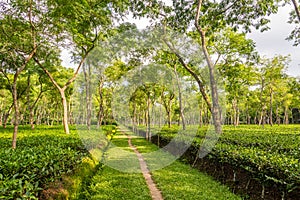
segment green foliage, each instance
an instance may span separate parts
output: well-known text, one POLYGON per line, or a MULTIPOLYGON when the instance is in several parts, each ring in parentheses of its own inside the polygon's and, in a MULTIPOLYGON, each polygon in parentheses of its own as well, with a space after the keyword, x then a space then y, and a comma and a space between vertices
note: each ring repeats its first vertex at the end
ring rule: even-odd
MULTIPOLYGON (((250 126, 242 125, 235 128, 231 126, 227 126, 223 127, 224 134, 220 137, 218 142, 208 156, 222 163, 228 163, 238 168, 241 168, 249 172, 253 178, 258 179, 262 184, 267 185, 279 184, 281 190, 290 192, 300 187, 300 169, 299 167, 300 151, 299 147, 300 137, 299 133, 300 129, 299 125, 293 125, 261 128, 258 126, 250 126)), ((198 133, 193 145, 200 146, 204 140, 207 129, 207 126, 199 129, 198 133)), ((176 134, 177 131, 164 129, 161 133, 160 136, 169 140, 173 138, 176 134)))
POLYGON ((61 127, 40 127, 35 130, 29 130, 25 127, 20 129, 18 147, 15 151, 10 148, 10 131, 2 129, 0 131, 1 144, 0 153, 0 199, 37 199, 40 191, 49 183, 59 178, 64 174, 72 172, 81 161, 82 158, 87 155, 87 151, 84 148, 80 140, 76 134, 67 135, 62 132, 61 127))
MULTIPOLYGON (((240 199, 239 197, 233 194, 225 187, 216 182, 210 177, 202 173, 195 169, 178 161, 176 161, 166 167, 152 172, 153 178, 165 199, 207 199, 211 200, 224 199, 240 199)), ((143 155, 144 153, 145 161, 151 163, 150 159, 159 159, 157 158, 153 158, 145 153, 153 152, 158 150, 157 146, 152 144, 144 139, 133 137, 132 142, 143 155)), ((170 129, 170 133, 176 133, 178 128, 179 127, 175 127, 170 129)), ((165 134, 169 128, 165 127, 164 126, 163 130, 165 134)), ((161 156, 172 157, 167 153, 163 153, 165 154, 161 156)))

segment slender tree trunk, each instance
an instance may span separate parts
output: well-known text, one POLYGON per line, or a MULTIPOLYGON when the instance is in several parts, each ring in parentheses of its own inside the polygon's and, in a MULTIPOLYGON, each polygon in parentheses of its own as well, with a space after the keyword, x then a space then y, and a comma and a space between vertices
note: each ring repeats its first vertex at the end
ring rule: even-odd
POLYGON ((289 119, 288 112, 288 108, 289 107, 285 106, 284 116, 284 120, 285 124, 289 124, 289 119))
POLYGON ((237 103, 235 97, 232 101, 233 116, 233 123, 236 128, 237 125, 237 104, 236 106, 237 103))
POLYGON ((292 2, 294 6, 295 11, 299 21, 300 23, 300 14, 299 7, 297 1, 298 0, 292 0, 292 2))
POLYGON ((91 86, 90 82, 91 74, 90 67, 88 64, 88 69, 87 71, 84 63, 82 67, 83 69, 85 81, 86 97, 86 113, 87 115, 86 120, 86 124, 88 128, 89 131, 91 127, 91 86))
POLYGON ((63 109, 63 121, 62 121, 64 128, 65 133, 68 134, 70 133, 69 129, 68 120, 68 107, 67 100, 65 96, 65 92, 62 90, 60 92, 62 101, 63 109))
POLYGON ((27 90, 26 88, 27 94, 27 98, 26 96, 27 100, 27 112, 25 112, 26 114, 26 120, 27 122, 27 118, 28 116, 29 123, 30 125, 30 109, 31 111, 30 106, 31 108, 30 103, 30 91, 31 87, 30 89, 31 86, 30 75, 28 71, 27 84, 27 90))
POLYGON ((263 77, 261 77, 261 85, 262 83, 261 87, 260 96, 261 109, 261 113, 259 123, 260 126, 261 124, 264 128, 265 122, 265 105, 263 101, 263 95, 264 85, 265 83, 263 77))
POLYGON ((0 126, 4 125, 3 124, 3 113, 0 113, 0 126))
POLYGON ((3 124, 3 128, 6 128, 7 126, 8 119, 11 113, 14 106, 14 103, 12 103, 8 110, 4 115, 3 124))
POLYGON ((236 122, 236 126, 239 126, 240 122, 240 111, 238 105, 238 101, 237 104, 237 110, 236 108, 237 112, 236 122))
POLYGON ((14 112, 15 112, 14 119, 14 131, 12 141, 12 148, 14 149, 16 148, 17 136, 18 129, 19 123, 19 108, 17 98, 17 79, 19 74, 17 72, 14 76, 14 80, 12 90, 13 96, 14 112))
POLYGON ((272 118, 273 114, 273 91, 274 90, 270 89, 270 111, 269 116, 270 114, 269 119, 270 119, 269 122, 270 120, 270 125, 273 126, 273 116, 272 118))
MULTIPOLYGON (((79 64, 78 65, 76 70, 72 77, 65 83, 63 87, 60 87, 56 81, 54 79, 50 72, 41 64, 37 58, 34 58, 35 62, 40 66, 47 75, 51 81, 52 83, 58 90, 61 95, 63 106, 64 111, 63 116, 63 121, 64 129, 66 134, 69 134, 68 119, 68 110, 67 101, 65 95, 65 91, 75 80, 78 74, 80 69, 89 53, 94 47, 94 45, 92 45, 88 50, 84 49, 84 54, 79 64)), ((97 37, 96 37, 94 41, 95 43, 97 37)))
POLYGON ((212 100, 212 113, 215 130, 217 134, 221 134, 222 132, 221 112, 220 109, 219 104, 218 89, 215 76, 215 67, 211 60, 210 56, 207 50, 206 43, 205 31, 199 26, 199 20, 201 9, 202 4, 202 0, 198 1, 197 11, 195 19, 195 26, 197 29, 200 35, 201 39, 202 50, 206 59, 209 70, 210 83, 212 100))
POLYGON ((251 117, 249 112, 249 108, 248 99, 247 100, 246 113, 247 119, 246 120, 248 125, 252 124, 251 123, 251 117))
POLYGON ((167 118, 168 128, 171 128, 171 113, 169 110, 167 113, 167 118))
POLYGON ((147 101, 147 116, 146 118, 147 122, 146 120, 147 134, 148 138, 147 138, 150 142, 151 140, 151 129, 150 125, 151 127, 150 122, 151 122, 150 115, 150 102, 151 100, 149 95, 148 94, 147 101))
MULTIPOLYGON (((197 83, 201 94, 204 100, 205 101, 210 112, 212 112, 212 108, 211 103, 209 100, 209 98, 206 93, 204 84, 203 83, 199 77, 188 65, 174 47, 174 46, 171 42, 171 45, 164 37, 163 40, 170 50, 175 54, 179 61, 187 72, 195 79, 197 83)), ((166 31, 167 30, 164 30, 164 34, 166 31)))
POLYGON ((203 112, 204 108, 203 110, 204 107, 203 102, 202 98, 201 101, 199 113, 199 124, 201 128, 203 125, 203 112))
POLYGON ((19 123, 19 109, 18 100, 17 85, 17 81, 18 77, 20 74, 25 68, 34 55, 36 51, 35 34, 34 26, 32 22, 32 1, 30 1, 29 19, 31 27, 31 33, 33 44, 33 49, 30 54, 25 60, 23 64, 19 69, 18 67, 14 76, 14 79, 12 87, 13 99, 14 109, 15 113, 14 120, 14 131, 12 141, 12 148, 14 149, 16 148, 17 136, 18 129, 19 123))
POLYGON ((40 81, 40 91, 37 98, 36 99, 32 105, 29 105, 29 119, 32 130, 33 129, 35 128, 34 121, 34 108, 35 108, 37 103, 40 99, 42 97, 43 91, 42 83, 40 81))
POLYGON ((133 132, 135 132, 137 128, 136 127, 136 123, 137 125, 136 121, 137 119, 136 114, 137 116, 136 107, 136 102, 134 102, 133 109, 132 125, 132 127, 133 132))
MULTIPOLYGON (((181 85, 180 81, 176 67, 176 66, 175 64, 174 69, 175 75, 177 83, 178 93, 179 105, 180 117, 182 121, 182 126, 183 130, 186 130, 186 125, 184 113, 184 109, 182 103, 182 98, 181 85)), ((180 118, 179 121, 180 122, 180 118)), ((178 124, 180 125, 180 123, 178 124)))
POLYGON ((69 118, 69 122, 72 126, 74 123, 73 115, 72 108, 72 97, 70 97, 70 99, 68 103, 69 118))
POLYGON ((100 79, 98 91, 99 95, 99 106, 98 117, 97 128, 99 128, 102 124, 104 116, 104 106, 103 91, 103 87, 104 81, 102 76, 100 79))
POLYGON ((159 125, 158 123, 159 127, 160 128, 161 128, 161 124, 162 114, 162 105, 160 105, 159 108, 159 125))
POLYGON ((279 127, 280 124, 280 120, 279 111, 279 107, 280 106, 276 105, 276 122, 278 125, 279 127))

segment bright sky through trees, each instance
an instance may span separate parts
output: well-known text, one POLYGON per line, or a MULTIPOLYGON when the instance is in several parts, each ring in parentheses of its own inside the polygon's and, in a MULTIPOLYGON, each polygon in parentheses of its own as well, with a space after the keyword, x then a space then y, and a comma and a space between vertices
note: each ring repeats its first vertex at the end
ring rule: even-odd
MULTIPOLYGON (((259 31, 253 29, 252 33, 248 34, 248 37, 254 40, 256 44, 257 51, 263 56, 270 57, 277 55, 286 55, 291 54, 291 62, 288 68, 287 73, 292 76, 300 76, 300 60, 299 47, 294 47, 292 41, 288 41, 285 39, 291 32, 295 25, 290 25, 292 24, 287 23, 289 16, 289 12, 293 9, 291 5, 286 5, 285 7, 281 7, 276 15, 271 15, 270 19, 271 19, 270 27, 271 29, 262 33, 259 31)), ((126 21, 134 23, 141 29, 145 28, 149 23, 148 19, 143 18, 141 19, 133 19, 131 15, 129 15, 126 21)), ((65 66, 75 66, 71 62, 72 60, 69 55, 67 50, 63 50, 61 58, 63 60, 62 65, 65 66)))

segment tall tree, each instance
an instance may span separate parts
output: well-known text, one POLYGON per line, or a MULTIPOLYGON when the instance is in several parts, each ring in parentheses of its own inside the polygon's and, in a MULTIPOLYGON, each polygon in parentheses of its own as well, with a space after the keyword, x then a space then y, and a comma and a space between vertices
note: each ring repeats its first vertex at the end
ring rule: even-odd
MULTIPOLYGON (((59 42, 65 46, 69 44, 65 43, 71 41, 71 44, 74 50, 73 52, 75 59, 78 64, 74 73, 64 85, 59 85, 47 67, 41 60, 45 61, 48 57, 47 53, 45 53, 39 57, 37 55, 34 59, 36 62, 44 71, 48 76, 53 84, 59 92, 61 96, 63 108, 63 123, 65 132, 69 135, 68 116, 68 106, 65 92, 68 87, 73 83, 77 76, 88 55, 93 49, 98 42, 106 37, 108 28, 112 22, 111 17, 112 11, 109 9, 111 5, 109 1, 105 1, 101 3, 95 0, 87 2, 88 1, 80 1, 72 2, 66 1, 62 4, 56 0, 52 0, 48 6, 47 21, 46 26, 48 26, 49 34, 57 34, 58 39, 52 42, 59 42), (51 30, 53 26, 58 28, 51 30)), ((56 47, 56 45, 52 43, 52 47, 56 47)), ((52 41, 47 41, 48 44, 52 41)), ((42 35, 45 33, 39 33, 42 35)))
POLYGON ((34 22, 34 14, 37 10, 34 10, 34 2, 32 0, 24 2, 13 1, 9 2, 15 7, 11 7, 10 5, 3 5, 4 10, 2 12, 3 17, 1 19, 1 43, 4 44, 4 48, 1 48, 1 72, 4 73, 8 71, 14 71, 13 80, 11 83, 11 90, 13 99, 14 111, 14 131, 12 141, 12 148, 15 149, 16 147, 18 128, 19 126, 20 110, 18 102, 18 94, 17 85, 18 79, 20 75, 26 67, 33 57, 36 52, 37 48, 36 37, 36 32, 34 22))

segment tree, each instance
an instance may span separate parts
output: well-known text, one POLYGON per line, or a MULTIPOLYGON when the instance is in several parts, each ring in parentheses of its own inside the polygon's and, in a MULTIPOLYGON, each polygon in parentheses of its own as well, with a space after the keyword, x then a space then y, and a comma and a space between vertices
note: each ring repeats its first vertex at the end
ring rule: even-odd
MULTIPOLYGON (((213 1, 205 1, 199 0, 196 4, 196 11, 195 9, 195 1, 173 1, 173 6, 166 6, 160 1, 152 1, 148 4, 135 0, 133 2, 134 12, 135 16, 147 16, 160 21, 159 23, 163 24, 179 32, 187 32, 193 20, 196 29, 200 35, 201 48, 204 54, 210 72, 211 90, 213 104, 212 111, 215 124, 216 132, 221 133, 221 124, 217 90, 217 85, 215 82, 215 71, 214 66, 207 48, 207 41, 210 35, 219 31, 228 26, 232 26, 234 30, 241 28, 246 32, 250 31, 250 28, 253 26, 262 30, 266 30, 268 29, 267 25, 269 21, 265 16, 277 12, 278 6, 277 2, 269 1, 261 1, 258 3, 250 1, 233 1, 224 0, 219 2, 213 1)), ((169 44, 170 49, 172 50, 172 46, 169 44)))
POLYGON ((252 65, 257 61, 257 54, 254 50, 254 43, 251 39, 246 39, 246 35, 244 33, 240 33, 236 32, 229 28, 223 30, 219 33, 212 35, 210 39, 209 50, 210 53, 217 54, 216 66, 222 76, 225 80, 225 88, 227 92, 227 98, 231 103, 230 110, 232 110, 232 117, 231 115, 232 122, 235 126, 239 125, 240 113, 240 102, 247 101, 246 97, 249 91, 249 86, 253 83, 254 79, 254 70, 252 65))
POLYGON ((9 71, 14 71, 13 79, 12 83, 10 83, 13 100, 14 110, 15 114, 14 119, 14 131, 12 141, 12 148, 15 149, 16 147, 17 137, 19 122, 20 112, 18 102, 18 98, 17 83, 19 76, 26 67, 31 60, 35 54, 37 49, 36 37, 36 33, 35 26, 33 20, 33 16, 34 12, 33 5, 35 3, 31 0, 23 4, 21 3, 12 1, 11 3, 16 6, 12 8, 8 5, 4 5, 3 16, 1 20, 1 42, 5 48, 1 47, 1 72, 5 74, 9 71), (29 8, 27 11, 26 7, 29 8))
MULTIPOLYGON (((270 125, 273 125, 273 109, 274 95, 278 94, 278 92, 283 85, 286 81, 285 80, 286 74, 285 76, 284 70, 286 67, 289 61, 289 57, 278 55, 280 56, 275 56, 274 58, 268 59, 261 59, 261 62, 262 66, 259 73, 261 84, 260 100, 261 102, 261 115, 259 124, 260 124, 264 125, 266 122, 266 118, 267 114, 266 110, 269 106, 269 111, 268 116, 269 120, 268 121, 270 125)), ((285 116, 287 116, 287 109, 285 112, 285 116)), ((288 107, 285 108, 288 109, 288 107)))
MULTIPOLYGON (((46 34, 53 34, 56 32, 58 38, 55 42, 59 41, 65 46, 67 41, 71 41, 74 49, 74 56, 78 64, 74 74, 70 76, 69 80, 62 85, 59 85, 47 68, 48 66, 44 65, 41 60, 47 61, 48 56, 46 52, 39 54, 40 57, 36 56, 34 59, 36 62, 44 71, 48 76, 53 84, 59 92, 62 100, 63 110, 63 123, 65 132, 69 135, 68 116, 68 106, 65 94, 66 89, 74 82, 86 58, 98 42, 106 37, 107 31, 111 23, 109 5, 110 7, 110 2, 104 2, 100 4, 96 1, 89 1, 65 2, 62 6, 57 0, 53 0, 49 6, 51 8, 47 14, 47 21, 50 22, 46 24, 49 28, 50 32, 46 34), (55 30, 51 30, 52 26, 59 27, 55 30)), ((57 44, 52 44, 51 47, 55 48, 57 44)), ((48 43, 52 41, 51 40, 46 42, 48 43)))
MULTIPOLYGON (((299 6, 297 2, 297 0, 292 0, 292 3, 294 7, 294 10, 290 12, 290 17, 288 23, 293 24, 291 23, 297 24, 297 25, 294 30, 293 29, 291 33, 287 38, 287 40, 294 40, 294 46, 298 46, 300 43, 300 27, 298 25, 300 22, 300 10, 299 6)), ((287 2, 289 2, 288 0, 287 2)))

